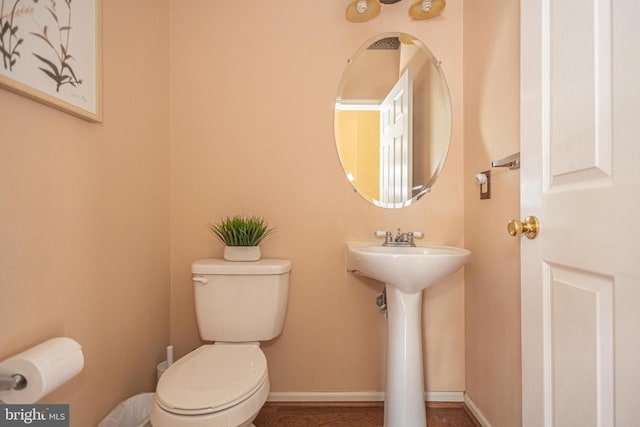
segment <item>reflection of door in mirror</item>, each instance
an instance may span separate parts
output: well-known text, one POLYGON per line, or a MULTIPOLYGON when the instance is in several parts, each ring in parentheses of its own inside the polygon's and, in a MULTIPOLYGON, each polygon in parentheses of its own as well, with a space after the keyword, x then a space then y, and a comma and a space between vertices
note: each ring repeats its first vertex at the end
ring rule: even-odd
POLYGON ((407 68, 382 102, 380 108, 380 201, 382 206, 392 206, 397 203, 402 203, 412 197, 413 156, 412 135, 412 80, 410 74, 410 69, 407 68))

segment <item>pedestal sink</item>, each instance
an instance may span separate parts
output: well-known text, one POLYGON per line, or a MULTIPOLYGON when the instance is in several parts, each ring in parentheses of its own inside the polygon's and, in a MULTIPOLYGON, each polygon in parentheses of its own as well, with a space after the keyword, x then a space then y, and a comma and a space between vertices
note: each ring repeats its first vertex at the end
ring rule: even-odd
POLYGON ((378 280, 386 284, 388 323, 388 339, 386 384, 384 410, 384 427, 426 427, 426 417, 424 397, 424 384, 421 325, 422 291, 436 282, 460 269, 467 261, 471 252, 465 249, 446 246, 387 247, 374 243, 347 242, 346 262, 348 271, 378 280))

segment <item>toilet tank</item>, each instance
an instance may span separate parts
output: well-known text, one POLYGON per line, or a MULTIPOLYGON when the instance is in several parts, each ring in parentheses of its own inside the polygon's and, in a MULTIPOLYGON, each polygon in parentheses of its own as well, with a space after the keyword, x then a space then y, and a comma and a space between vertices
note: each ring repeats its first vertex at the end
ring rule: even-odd
POLYGON ((238 342, 267 341, 277 337, 282 331, 287 307, 289 278, 292 261, 280 259, 263 259, 253 262, 231 262, 220 259, 205 259, 192 263, 192 270, 196 317, 201 338, 206 341, 238 342))

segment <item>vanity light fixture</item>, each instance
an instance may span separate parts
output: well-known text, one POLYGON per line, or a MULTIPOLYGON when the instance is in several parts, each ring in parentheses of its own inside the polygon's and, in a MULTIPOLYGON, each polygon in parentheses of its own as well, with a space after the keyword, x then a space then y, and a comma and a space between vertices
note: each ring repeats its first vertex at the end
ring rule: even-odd
POLYGON ((381 6, 380 0, 354 0, 346 7, 345 16, 348 21, 355 22, 366 22, 376 17, 380 14, 381 6))
POLYGON ((429 19, 437 16, 443 11, 446 6, 446 0, 418 0, 410 7, 409 12, 410 17, 414 19, 419 20, 429 19))
MULTIPOLYGON (((379 15, 381 10, 381 3, 386 4, 394 4, 401 0, 352 0, 347 7, 345 12, 345 16, 348 21, 355 22, 365 22, 373 19, 379 15)), ((429 19, 440 15, 446 6, 446 0, 416 0, 411 6, 409 10, 409 16, 414 19, 419 20, 429 19)))

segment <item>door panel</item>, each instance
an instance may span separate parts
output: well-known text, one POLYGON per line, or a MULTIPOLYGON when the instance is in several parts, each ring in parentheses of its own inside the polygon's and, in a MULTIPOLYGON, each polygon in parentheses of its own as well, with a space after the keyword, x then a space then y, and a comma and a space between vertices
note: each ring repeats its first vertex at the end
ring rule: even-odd
POLYGON ((550 146, 552 163, 550 172, 553 177, 561 177, 566 174, 581 171, 590 171, 598 176, 597 170, 611 175, 611 37, 610 0, 585 0, 579 3, 571 0, 546 1, 548 15, 544 18, 548 25, 542 32, 547 45, 543 52, 544 73, 548 74, 549 89, 544 91, 549 95, 550 139, 555 142, 550 146))
POLYGON ((546 96, 542 102, 550 123, 545 127, 549 134, 545 137, 548 169, 545 174, 549 188, 566 185, 580 185, 611 177, 612 145, 611 119, 612 115, 611 102, 611 8, 610 0, 576 2, 571 0, 545 0, 543 4, 546 24, 542 31, 543 42, 542 61, 543 84, 549 85, 541 90, 546 96))
POLYGON ((544 404, 552 409, 547 414, 553 414, 553 420, 547 420, 547 425, 566 426, 588 426, 611 425, 613 417, 613 279, 586 271, 545 264, 544 334, 545 338, 544 373, 545 387, 550 400, 544 404), (575 410, 575 402, 580 402, 580 411, 575 410))

